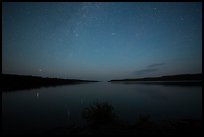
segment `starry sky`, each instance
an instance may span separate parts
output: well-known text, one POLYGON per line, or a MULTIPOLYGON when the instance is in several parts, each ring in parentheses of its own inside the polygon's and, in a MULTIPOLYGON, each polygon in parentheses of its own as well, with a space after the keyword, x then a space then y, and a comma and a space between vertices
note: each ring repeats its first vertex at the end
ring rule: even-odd
POLYGON ((134 78, 189 73, 202 73, 202 3, 198 2, 191 2, 177 3, 158 2, 148 3, 133 2, 101 3, 97 2, 93 3, 65 2, 42 2, 38 3, 26 2, 9 3, 3 2, 2 5, 2 73, 30 75, 49 77, 99 80, 105 80, 127 78, 134 78))

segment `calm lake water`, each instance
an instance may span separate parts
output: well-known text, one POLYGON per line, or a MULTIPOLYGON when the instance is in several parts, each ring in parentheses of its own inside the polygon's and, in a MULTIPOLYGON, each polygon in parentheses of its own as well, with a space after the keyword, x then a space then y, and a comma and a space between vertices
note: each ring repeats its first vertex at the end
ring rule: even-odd
POLYGON ((154 84, 149 85, 145 84, 125 84, 119 83, 115 84, 106 82, 96 82, 98 83, 93 83, 73 85, 69 85, 37 89, 16 91, 14 92, 2 92, 2 126, 4 134, 30 133, 39 133, 48 132, 54 129, 68 126, 72 124, 83 125, 85 121, 81 116, 81 112, 95 102, 106 102, 113 106, 114 110, 120 119, 133 123, 135 122, 139 115, 149 115, 151 120, 166 120, 189 119, 202 119, 202 86, 169 86, 154 84))

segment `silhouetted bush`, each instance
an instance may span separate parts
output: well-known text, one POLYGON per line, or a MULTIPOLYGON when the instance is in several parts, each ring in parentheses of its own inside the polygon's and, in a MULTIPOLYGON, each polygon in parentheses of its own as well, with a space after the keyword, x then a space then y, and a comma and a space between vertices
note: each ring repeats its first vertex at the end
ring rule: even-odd
POLYGON ((142 115, 140 114, 137 119, 134 125, 133 123, 133 126, 139 131, 146 130, 144 131, 152 132, 152 130, 155 130, 155 123, 150 120, 150 115, 143 115, 145 114, 142 115))
POLYGON ((113 111, 113 107, 107 103, 94 103, 96 104, 89 106, 91 107, 86 108, 85 111, 82 112, 82 117, 87 120, 87 121, 90 125, 94 127, 98 127, 102 125, 105 125, 110 123, 115 122, 117 116, 116 115, 113 111))

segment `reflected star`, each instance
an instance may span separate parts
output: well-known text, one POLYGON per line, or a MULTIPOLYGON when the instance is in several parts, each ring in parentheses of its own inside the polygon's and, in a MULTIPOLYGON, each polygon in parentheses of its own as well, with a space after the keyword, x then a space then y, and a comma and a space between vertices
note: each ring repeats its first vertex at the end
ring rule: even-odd
POLYGON ((39 93, 38 91, 36 95, 37 97, 38 99, 39 97, 39 93))

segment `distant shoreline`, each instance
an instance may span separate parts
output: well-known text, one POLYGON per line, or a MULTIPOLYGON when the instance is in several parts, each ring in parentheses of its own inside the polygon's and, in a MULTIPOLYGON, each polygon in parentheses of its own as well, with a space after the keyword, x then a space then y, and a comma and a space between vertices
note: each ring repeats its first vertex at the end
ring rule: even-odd
POLYGON ((1 89, 2 92, 7 91, 14 91, 18 90, 31 89, 45 87, 56 86, 61 85, 78 84, 92 82, 97 82, 99 81, 87 80, 69 79, 50 78, 45 78, 37 76, 30 76, 20 75, 6 74, 2 74, 2 79, 1 77, 2 82, 1 89))
POLYGON ((115 80, 111 80, 108 82, 121 81, 191 81, 198 80, 202 80, 202 73, 198 73, 200 74, 185 74, 171 75, 156 77, 147 77, 143 78, 129 79, 123 79, 115 80))
MULTIPOLYGON (((63 85, 69 85, 86 83, 93 82, 97 82, 99 81, 89 80, 67 79, 53 78, 45 78, 37 76, 13 75, 15 74, 2 74, 2 79, 1 77, 2 82, 1 89, 2 92, 8 91, 12 91, 30 89, 45 87, 49 87, 63 85)), ((173 75, 157 77, 138 78, 136 79, 127 79, 113 80, 107 81, 113 83, 133 84, 155 84, 170 85, 189 86, 202 86, 202 73, 198 74, 187 74, 173 75)))
POLYGON ((175 85, 196 86, 201 86, 202 84, 202 73, 198 74, 186 74, 172 75, 157 77, 138 78, 136 79, 128 79, 112 80, 111 80, 107 82, 116 83, 133 84, 154 84, 171 85, 175 85))
POLYGON ((115 81, 110 83, 115 84, 137 84, 152 85, 156 85, 171 86, 202 86, 202 81, 115 81))

